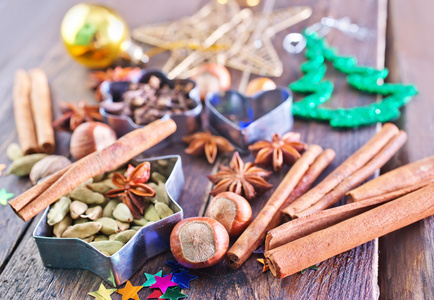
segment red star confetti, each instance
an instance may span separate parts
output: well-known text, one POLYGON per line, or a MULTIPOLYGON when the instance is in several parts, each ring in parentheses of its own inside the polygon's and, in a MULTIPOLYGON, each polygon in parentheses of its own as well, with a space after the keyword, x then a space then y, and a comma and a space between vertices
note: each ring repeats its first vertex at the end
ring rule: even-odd
POLYGON ((180 292, 180 288, 178 287, 174 287, 176 288, 170 288, 159 298, 162 299, 177 300, 181 298, 185 298, 188 297, 187 295, 180 292))
POLYGON ((12 193, 8 193, 6 189, 4 188, 0 190, 0 204, 3 205, 7 205, 10 198, 14 197, 14 194, 12 193))
POLYGON ((6 165, 4 164, 0 164, 0 175, 2 175, 2 171, 6 168, 6 165))
POLYGON ((124 288, 116 290, 116 292, 122 295, 122 300, 127 300, 131 298, 132 299, 136 300, 140 300, 139 295, 138 297, 137 292, 143 288, 143 286, 133 286, 128 280, 124 288))
POLYGON ((163 294, 159 289, 155 289, 147 298, 148 299, 159 299, 163 294))
POLYGON ((117 290, 115 289, 106 289, 104 285, 101 282, 101 284, 98 291, 94 291, 87 294, 93 297, 97 300, 110 300, 112 299, 110 295, 115 291, 117 290))
POLYGON ((263 263, 263 271, 261 272, 265 272, 270 269, 269 268, 267 261, 266 263, 266 260, 261 258, 262 259, 257 259, 257 261, 261 263, 262 265, 263 263))
POLYGON ((156 281, 157 282, 150 286, 150 288, 159 288, 163 294, 164 294, 169 287, 173 287, 178 285, 177 284, 171 281, 172 277, 172 274, 171 274, 164 277, 155 276, 156 281))

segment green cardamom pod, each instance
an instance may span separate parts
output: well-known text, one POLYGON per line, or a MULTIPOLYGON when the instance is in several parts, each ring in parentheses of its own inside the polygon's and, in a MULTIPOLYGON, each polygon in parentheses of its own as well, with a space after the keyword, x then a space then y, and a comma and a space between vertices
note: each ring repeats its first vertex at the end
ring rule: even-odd
POLYGON ((32 154, 20 157, 13 161, 11 165, 9 167, 6 172, 6 175, 13 174, 17 176, 25 176, 29 175, 33 166, 39 161, 44 158, 48 156, 47 154, 42 154, 38 153, 36 154, 32 154))
POLYGON ((67 229, 62 235, 63 238, 76 238, 83 239, 94 235, 99 232, 102 226, 102 224, 97 222, 86 222, 88 223, 79 224, 68 227, 67 229))
POLYGON ((63 220, 69 211, 69 207, 71 203, 71 201, 68 197, 64 196, 62 196, 50 209, 47 215, 47 223, 51 226, 60 222, 63 220))
POLYGON ((90 244, 98 250, 102 252, 104 252, 108 254, 108 255, 112 255, 122 248, 125 245, 121 242, 117 241, 97 241, 95 242, 91 242, 90 244))

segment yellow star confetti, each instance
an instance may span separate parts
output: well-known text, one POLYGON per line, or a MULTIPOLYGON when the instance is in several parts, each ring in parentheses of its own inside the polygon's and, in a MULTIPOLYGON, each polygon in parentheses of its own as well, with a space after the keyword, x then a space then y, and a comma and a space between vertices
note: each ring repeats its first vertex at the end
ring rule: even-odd
POLYGON ((137 292, 143 288, 143 286, 133 286, 130 282, 128 280, 124 288, 120 289, 119 288, 116 292, 122 295, 122 300, 127 300, 131 298, 132 299, 136 300, 140 300, 139 295, 138 297, 137 292))
POLYGON ((263 264, 263 272, 267 272, 265 271, 269 270, 269 267, 267 262, 265 261, 267 260, 260 258, 262 259, 257 259, 258 262, 262 264, 263 264))
POLYGON ((110 300, 112 299, 110 295, 115 291, 117 290, 115 289, 106 289, 104 285, 101 282, 101 284, 98 291, 94 291, 87 294, 93 297, 97 300, 110 300))

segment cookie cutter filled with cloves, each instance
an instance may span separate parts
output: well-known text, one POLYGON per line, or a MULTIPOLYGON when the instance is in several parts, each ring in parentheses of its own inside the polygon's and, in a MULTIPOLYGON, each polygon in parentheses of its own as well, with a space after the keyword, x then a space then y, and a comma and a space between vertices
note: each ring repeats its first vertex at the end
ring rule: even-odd
POLYGON ((119 137, 133 130, 143 126, 157 119, 172 118, 178 126, 176 132, 166 139, 166 143, 161 143, 158 148, 166 145, 171 141, 180 141, 183 136, 190 134, 200 129, 201 125, 201 120, 200 116, 202 109, 199 91, 194 81, 186 79, 178 79, 170 80, 162 72, 155 70, 143 70, 141 75, 135 81, 103 82, 100 87, 100 89, 103 99, 101 106, 100 112, 103 117, 105 122, 115 130, 119 137))
POLYGON ((47 224, 47 217, 50 207, 44 212, 33 233, 44 266, 52 268, 85 269, 94 273, 115 287, 124 283, 150 258, 164 252, 169 249, 170 234, 174 226, 183 219, 183 210, 177 203, 183 191, 184 181, 181 158, 177 154, 156 158, 133 161, 130 163, 135 166, 144 161, 150 162, 151 168, 159 170, 162 175, 166 177, 165 187, 169 201, 169 206, 173 214, 151 224, 140 228, 130 240, 119 250, 110 256, 103 253, 84 240, 77 238, 61 238, 53 237, 53 227, 47 224))

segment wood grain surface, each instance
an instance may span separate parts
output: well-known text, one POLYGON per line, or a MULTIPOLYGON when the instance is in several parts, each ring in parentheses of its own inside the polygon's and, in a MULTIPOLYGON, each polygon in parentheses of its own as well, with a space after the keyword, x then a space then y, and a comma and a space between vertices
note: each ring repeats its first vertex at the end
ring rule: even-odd
MULTIPOLYGON (((261 256, 255 253, 239 270, 232 270, 223 262, 211 268, 192 271, 198 277, 185 292, 192 299, 378 299, 433 299, 433 220, 428 219, 382 239, 380 261, 381 291, 377 285, 378 241, 372 241, 321 263, 318 271, 309 270, 303 275, 297 274, 281 280, 275 279, 270 272, 262 274, 262 266, 255 260, 261 256)), ((0 163, 8 163, 5 152, 9 144, 17 140, 12 108, 12 82, 15 69, 39 67, 47 72, 54 102, 67 101, 76 102, 82 99, 90 100, 94 97, 87 87, 88 70, 75 62, 67 55, 60 38, 60 23, 66 11, 79 0, 55 1, 16 0, 0 2, 0 40, 3 46, 0 58, 0 96, 3 104, 0 108, 0 122, 3 134, 0 135, 0 163)), ((39 217, 25 224, 7 207, 0 207, 0 299, 91 299, 86 294, 97 289, 103 280, 88 271, 43 268, 32 233, 39 217)), ((290 32, 300 32, 304 27, 319 21, 324 15, 339 18, 349 16, 353 22, 370 30, 374 35, 361 42, 333 30, 327 37, 328 42, 343 54, 356 56, 361 64, 382 67, 384 63, 386 1, 295 0, 290 5, 311 5, 314 15, 306 21, 280 33, 273 40, 284 65, 284 74, 275 80, 277 84, 285 86, 300 77, 299 64, 304 61, 304 55, 288 55, 282 48, 283 37, 290 32)), ((428 73, 432 69, 419 58, 419 54, 429 55, 429 49, 424 50, 406 45, 408 37, 403 32, 416 32, 418 13, 429 16, 422 6, 415 11, 405 9, 405 0, 391 0, 390 13, 411 18, 415 27, 406 28, 392 17, 393 47, 388 49, 397 53, 397 67, 392 74, 405 82, 415 82, 420 85, 421 95, 408 105, 397 124, 409 133, 409 144, 388 168, 432 154, 434 127, 432 113, 433 103, 422 91, 429 93, 429 77, 420 77, 416 65, 428 73)), ((144 0, 111 0, 103 3, 116 9, 125 19, 131 29, 142 25, 173 20, 193 14, 208 1, 144 0)), ((160 154, 178 154, 182 156, 186 185, 180 203, 186 217, 202 215, 208 203, 211 185, 205 175, 215 172, 219 163, 227 164, 230 157, 222 155, 212 167, 203 159, 194 158, 182 153, 186 145, 176 144, 160 154)), ((314 122, 296 121, 293 130, 300 132, 304 141, 332 148, 337 152, 337 158, 325 173, 330 172, 371 137, 377 128, 373 126, 355 130, 334 131, 328 125, 314 122)), ((376 100, 373 96, 356 93, 346 85, 344 76, 330 69, 325 77, 332 79, 336 87, 333 101, 327 105, 349 107, 376 100)), ((163 263, 173 258, 169 251, 148 261, 130 280, 136 286, 144 282, 144 272, 154 273, 161 269, 166 275, 171 269, 163 263)), ((9 176, 1 178, 0 188, 6 187, 10 192, 18 194, 30 186, 28 180, 9 176)), ((69 134, 57 134, 58 153, 68 154, 69 134)), ((257 214, 273 191, 269 191, 253 202, 253 214, 257 214)), ((151 60, 150 66, 162 67, 168 54, 163 54, 151 60)), ((233 88, 237 89, 242 72, 232 70, 233 88)), ((270 181, 277 186, 287 169, 273 176, 270 181)), ((276 9, 289 6, 286 0, 276 0, 276 9)), ((139 291, 140 299, 146 299, 150 291, 139 291)), ((54 112, 57 117, 61 113, 55 104, 54 112)), ((417 35, 412 35, 413 41, 417 46, 417 35)), ((120 295, 113 293, 113 299, 121 299, 120 295)), ((244 161, 253 159, 249 155, 244 161)))

